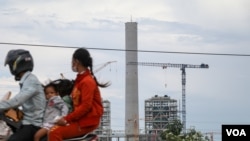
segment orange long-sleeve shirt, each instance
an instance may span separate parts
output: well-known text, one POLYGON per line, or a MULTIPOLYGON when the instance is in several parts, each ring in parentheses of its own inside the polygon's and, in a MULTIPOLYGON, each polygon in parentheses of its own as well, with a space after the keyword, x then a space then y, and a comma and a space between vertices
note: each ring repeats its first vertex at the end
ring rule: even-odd
POLYGON ((101 96, 100 91, 98 87, 89 70, 87 70, 82 74, 78 74, 76 78, 73 90, 71 94, 73 102, 73 110, 71 113, 64 117, 67 122, 69 123, 73 122, 77 122, 78 123, 80 127, 85 127, 94 125, 98 125, 103 114, 103 108, 101 96))

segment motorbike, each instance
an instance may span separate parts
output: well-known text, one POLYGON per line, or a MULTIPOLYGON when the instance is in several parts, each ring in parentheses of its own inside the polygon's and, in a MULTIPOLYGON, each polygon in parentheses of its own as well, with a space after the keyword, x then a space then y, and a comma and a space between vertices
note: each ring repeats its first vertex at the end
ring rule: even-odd
MULTIPOLYGON (((16 130, 17 129, 21 126, 21 122, 20 121, 16 121, 12 119, 12 118, 5 115, 4 113, 0 113, 0 120, 4 121, 6 124, 12 131, 14 133, 16 130)), ((68 139, 63 140, 65 141, 98 141, 98 136, 96 134, 88 133, 90 134, 86 134, 82 136, 68 139)), ((1 141, 1 136, 0 139, 1 141)))
MULTIPOLYGON (((0 120, 1 120, 5 121, 8 126, 10 127, 13 132, 15 132, 15 130, 21 126, 21 122, 20 121, 16 121, 11 118, 7 116, 3 113, 0 113, 0 120)), ((64 141, 98 141, 98 136, 96 134, 88 133, 90 134, 86 134, 82 136, 69 139, 65 139, 64 141)))
POLYGON ((79 137, 69 139, 63 140, 66 141, 97 141, 98 140, 98 136, 95 134, 86 134, 86 135, 79 137))

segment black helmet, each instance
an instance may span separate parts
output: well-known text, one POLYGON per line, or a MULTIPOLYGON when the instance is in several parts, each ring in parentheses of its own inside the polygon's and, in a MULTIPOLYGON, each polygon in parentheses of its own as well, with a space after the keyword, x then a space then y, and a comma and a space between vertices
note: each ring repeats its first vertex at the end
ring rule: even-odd
POLYGON ((10 50, 7 55, 5 61, 4 65, 6 66, 8 63, 10 70, 11 74, 14 75, 16 76, 14 77, 18 77, 18 76, 21 72, 28 71, 32 71, 33 69, 34 64, 33 63, 33 59, 29 51, 21 49, 17 49, 15 50, 10 50))

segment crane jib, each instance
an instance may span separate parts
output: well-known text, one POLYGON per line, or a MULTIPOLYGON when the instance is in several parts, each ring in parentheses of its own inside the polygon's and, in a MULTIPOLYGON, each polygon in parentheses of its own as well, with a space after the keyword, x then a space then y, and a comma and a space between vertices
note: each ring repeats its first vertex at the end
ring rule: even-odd
POLYGON ((128 62, 127 65, 134 65, 149 66, 156 66, 164 68, 170 67, 177 68, 209 68, 208 64, 205 64, 203 63, 200 65, 184 64, 180 64, 166 63, 161 63, 145 62, 128 62))

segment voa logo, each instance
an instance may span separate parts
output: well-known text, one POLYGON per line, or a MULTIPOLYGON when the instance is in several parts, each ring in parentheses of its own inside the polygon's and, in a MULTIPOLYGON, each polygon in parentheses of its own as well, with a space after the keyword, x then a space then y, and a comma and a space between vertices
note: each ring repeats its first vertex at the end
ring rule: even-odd
POLYGON ((232 136, 230 135, 235 136, 246 136, 246 133, 244 129, 239 129, 241 130, 237 129, 226 129, 226 132, 228 136, 232 136))

